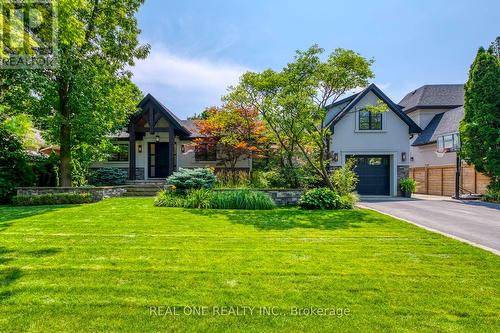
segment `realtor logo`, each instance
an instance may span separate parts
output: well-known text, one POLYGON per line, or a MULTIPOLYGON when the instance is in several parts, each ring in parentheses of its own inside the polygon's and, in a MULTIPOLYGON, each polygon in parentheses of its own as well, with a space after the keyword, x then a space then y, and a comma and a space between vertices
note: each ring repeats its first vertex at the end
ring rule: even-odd
POLYGON ((5 69, 26 69, 53 68, 57 66, 57 14, 55 1, 51 0, 0 0, 0 68, 5 69))

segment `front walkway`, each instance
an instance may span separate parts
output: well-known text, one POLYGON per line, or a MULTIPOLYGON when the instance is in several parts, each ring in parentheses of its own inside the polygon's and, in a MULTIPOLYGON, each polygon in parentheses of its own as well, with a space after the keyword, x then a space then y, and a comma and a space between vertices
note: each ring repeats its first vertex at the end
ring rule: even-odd
POLYGON ((360 207, 371 209, 406 221, 434 232, 440 233, 500 255, 500 205, 474 201, 457 201, 447 197, 425 196, 418 195, 413 199, 399 198, 382 198, 366 197, 361 199, 360 207))

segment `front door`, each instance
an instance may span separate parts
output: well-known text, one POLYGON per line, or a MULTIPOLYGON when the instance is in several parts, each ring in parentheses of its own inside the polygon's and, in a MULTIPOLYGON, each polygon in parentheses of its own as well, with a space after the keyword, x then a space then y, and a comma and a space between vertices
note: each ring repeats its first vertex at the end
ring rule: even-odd
POLYGON ((148 171, 149 169, 148 178, 164 178, 168 177, 169 165, 169 143, 155 143, 148 143, 148 171))
POLYGON ((356 161, 356 165, 354 169, 358 176, 359 180, 356 190, 360 195, 390 195, 390 157, 385 155, 360 155, 356 156, 349 156, 346 158, 354 158, 356 161))

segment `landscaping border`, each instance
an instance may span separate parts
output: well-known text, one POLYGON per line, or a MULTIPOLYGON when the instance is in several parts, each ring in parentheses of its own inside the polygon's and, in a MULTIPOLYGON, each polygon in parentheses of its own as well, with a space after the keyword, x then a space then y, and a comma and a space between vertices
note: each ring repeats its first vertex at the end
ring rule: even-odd
POLYGON ((94 201, 98 201, 105 198, 120 197, 124 195, 127 191, 127 186, 104 186, 102 187, 21 187, 17 188, 17 195, 20 196, 38 195, 47 194, 75 194, 90 193, 92 196, 94 201))

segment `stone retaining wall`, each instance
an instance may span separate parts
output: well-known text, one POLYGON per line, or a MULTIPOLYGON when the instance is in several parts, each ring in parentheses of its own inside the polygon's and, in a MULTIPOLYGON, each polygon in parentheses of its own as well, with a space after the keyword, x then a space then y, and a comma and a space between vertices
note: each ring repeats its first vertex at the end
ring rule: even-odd
POLYGON ((123 196, 127 191, 127 186, 107 186, 105 187, 92 187, 84 188, 62 187, 23 187, 17 188, 17 195, 20 196, 36 195, 49 194, 75 194, 88 193, 92 194, 94 201, 98 201, 104 199, 104 198, 119 197, 123 196))
MULTIPOLYGON (((124 196, 127 192, 127 188, 133 188, 133 185, 128 185, 124 186, 91 187, 85 188, 59 187, 23 187, 17 188, 17 195, 20 196, 34 195, 67 193, 71 194, 88 193, 92 194, 95 201, 101 200, 105 198, 120 197, 124 196)), ((256 189, 260 191, 267 193, 277 205, 295 205, 303 194, 303 190, 293 189, 288 189, 284 190, 276 189, 256 189)), ((219 190, 223 190, 228 191, 237 189, 216 189, 219 190)))

